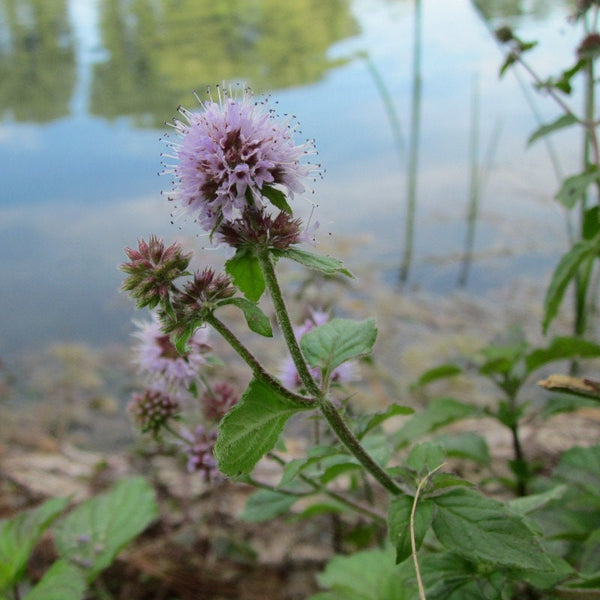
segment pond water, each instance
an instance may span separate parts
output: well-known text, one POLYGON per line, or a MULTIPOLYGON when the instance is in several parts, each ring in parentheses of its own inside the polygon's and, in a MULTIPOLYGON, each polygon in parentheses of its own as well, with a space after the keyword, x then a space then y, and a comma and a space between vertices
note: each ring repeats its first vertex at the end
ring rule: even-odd
MULTIPOLYGON (((0 358, 62 339, 97 344, 127 341, 134 308, 119 290, 124 247, 151 233, 191 240, 199 249, 203 242, 191 223, 169 224, 169 205, 159 192, 169 188, 169 179, 160 176, 161 135, 179 103, 194 107, 192 91, 223 80, 248 82, 258 93, 271 93, 281 112, 297 115, 304 137, 315 139, 326 174, 315 185, 320 236, 327 244, 367 239, 351 259, 380 271, 382 280, 397 282, 404 252, 411 117, 419 106, 414 248, 407 279, 409 287, 441 295, 455 290, 465 252, 473 124, 477 123, 480 162, 493 155, 481 193, 467 293, 482 294, 517 277, 546 278, 566 242, 564 216, 552 199, 558 183, 543 142, 526 149, 526 138, 538 125, 514 74, 498 77, 502 55, 488 28, 508 21, 522 38, 541 40, 530 60, 545 77, 570 65, 579 31, 566 23, 567 10, 561 1, 480 0, 480 9, 469 0, 422 0, 420 20, 415 20, 415 2, 398 0, 299 0, 283 3, 271 0, 0 0, 0 313, 0 358), (415 32, 420 31, 420 66, 414 67, 415 32), (413 92, 417 73, 423 88, 416 104, 413 92)), ((553 138, 564 174, 578 170, 579 142, 569 131, 553 138)), ((536 97, 537 109, 545 122, 559 115, 548 99, 536 97)), ((295 202, 301 214, 309 215, 311 204, 300 197, 295 202)))

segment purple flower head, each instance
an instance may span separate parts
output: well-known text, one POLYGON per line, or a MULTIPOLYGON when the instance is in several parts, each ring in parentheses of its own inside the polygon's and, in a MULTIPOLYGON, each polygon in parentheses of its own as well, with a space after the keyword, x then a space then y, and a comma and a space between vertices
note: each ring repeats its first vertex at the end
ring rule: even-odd
POLYGON ((192 434, 186 430, 180 432, 182 438, 186 439, 188 443, 185 447, 185 451, 188 457, 187 466, 188 473, 199 472, 203 475, 205 482, 217 480, 220 476, 217 466, 217 462, 214 456, 214 448, 217 437, 216 429, 207 431, 203 426, 198 425, 192 434))
POLYGON ((202 411, 204 416, 207 420, 217 422, 221 420, 225 415, 239 400, 239 395, 235 388, 226 382, 215 382, 203 395, 201 400, 202 406, 202 411))
POLYGON ((152 320, 147 322, 135 322, 139 330, 133 335, 140 341, 133 348, 134 355, 133 359, 139 371, 154 383, 156 387, 162 386, 175 392, 187 390, 189 386, 199 375, 199 368, 206 363, 205 354, 211 349, 208 343, 208 327, 198 327, 188 341, 188 352, 184 355, 180 355, 167 334, 162 331, 160 320, 156 314, 152 312, 152 320))
MULTIPOLYGON (((342 364, 335 368, 331 375, 331 382, 335 384, 344 384, 358 379, 358 364, 354 361, 349 361, 342 364)), ((304 387, 302 383, 296 368, 292 359, 288 357, 282 366, 280 372, 279 377, 282 383, 289 389, 296 389, 304 387)), ((316 327, 323 325, 328 321, 330 317, 328 313, 321 311, 313 311, 303 324, 294 328, 295 337, 298 341, 307 333, 316 327)), ((321 381, 321 371, 318 367, 308 368, 312 376, 319 384, 321 381)))
POLYGON ((171 396, 161 389, 151 388, 147 388, 142 394, 134 393, 129 407, 129 411, 135 423, 142 433, 150 433, 155 437, 165 425, 179 414, 180 410, 180 406, 178 400, 171 396))
POLYGON ((131 262, 121 264, 120 269, 127 274, 122 290, 129 292, 139 308, 146 306, 153 308, 160 302, 168 299, 172 282, 177 278, 186 274, 186 270, 191 258, 191 254, 185 254, 179 244, 175 243, 165 249, 164 241, 154 236, 150 236, 148 243, 141 238, 138 242, 138 249, 125 248, 125 252, 131 262))
POLYGON ((300 163, 305 155, 313 152, 312 142, 295 145, 293 137, 296 126, 289 120, 279 121, 267 101, 257 102, 250 90, 245 89, 236 98, 218 87, 218 102, 211 97, 205 102, 200 101, 202 110, 196 113, 180 107, 179 111, 184 120, 175 119, 173 125, 180 138, 178 142, 170 142, 174 165, 166 165, 166 171, 175 175, 175 188, 170 198, 176 202, 179 210, 193 216, 204 230, 212 234, 221 222, 235 220, 249 204, 261 208, 265 206, 264 188, 277 188, 288 193, 289 197, 304 191, 302 180, 312 172, 312 165, 300 163))

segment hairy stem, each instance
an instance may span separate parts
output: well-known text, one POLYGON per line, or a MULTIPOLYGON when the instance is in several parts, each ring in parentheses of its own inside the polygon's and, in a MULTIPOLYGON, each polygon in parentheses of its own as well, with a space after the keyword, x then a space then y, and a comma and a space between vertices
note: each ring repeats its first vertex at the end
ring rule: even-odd
POLYGON ((290 391, 266 371, 256 358, 225 324, 212 314, 209 314, 205 320, 210 325, 221 335, 248 365, 256 378, 261 380, 287 399, 294 403, 302 406, 306 408, 318 406, 314 399, 305 397, 290 391))
POLYGON ((289 316, 268 250, 259 249, 258 258, 275 310, 283 335, 301 380, 309 393, 314 399, 331 427, 345 446, 382 486, 395 495, 404 493, 379 464, 368 453, 320 388, 311 375, 294 333, 289 316))
MULTIPOLYGON (((339 493, 330 490, 316 482, 311 478, 303 474, 299 474, 299 478, 304 482, 310 486, 316 491, 322 493, 335 500, 343 504, 357 512, 370 518, 381 525, 387 525, 386 517, 370 507, 362 504, 339 493)), ((267 456, 271 459, 283 466, 287 464, 282 458, 270 452, 267 456)), ((282 491, 275 487, 273 491, 282 491)))
POLYGON ((365 449, 357 438, 347 425, 339 413, 331 403, 326 399, 319 403, 321 411, 332 428, 342 442, 357 459, 371 474, 381 485, 394 495, 400 495, 404 493, 393 480, 385 471, 371 456, 365 449))
POLYGON ((308 367, 295 336, 293 329, 278 281, 275 274, 274 267, 267 249, 260 249, 257 254, 258 259, 265 279, 266 285, 269 290, 281 330, 299 376, 308 393, 317 398, 322 397, 322 392, 310 373, 308 367))

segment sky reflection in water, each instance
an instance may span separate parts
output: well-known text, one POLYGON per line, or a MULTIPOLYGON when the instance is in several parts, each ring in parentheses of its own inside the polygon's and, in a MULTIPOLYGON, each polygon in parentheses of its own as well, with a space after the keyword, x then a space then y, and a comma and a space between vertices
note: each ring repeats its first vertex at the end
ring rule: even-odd
MULTIPOLYGON (((178 103, 195 106, 191 90, 224 78, 245 79, 261 91, 271 90, 282 112, 297 114, 305 137, 315 137, 326 175, 314 190, 322 238, 341 239, 359 232, 376 239, 359 262, 376 261, 382 275, 392 279, 400 264, 407 171, 398 154, 382 100, 364 61, 354 55, 365 50, 388 88, 402 124, 403 137, 408 137, 411 85, 412 1, 296 2, 297 14, 284 14, 274 23, 254 14, 218 14, 215 2, 182 1, 178 12, 171 11, 169 0, 152 4, 163 8, 151 20, 146 11, 122 18, 136 36, 130 40, 117 25, 118 0, 22 1, 12 30, 0 27, 0 66, 6 73, 0 85, 0 244, 1 310, 0 355, 64 338, 99 343, 127 340, 133 311, 130 301, 118 292, 123 248, 152 233, 189 239, 202 246, 192 224, 169 225, 169 205, 159 192, 170 187, 168 178, 159 178, 162 122, 173 118, 178 103), (33 5, 48 23, 28 37, 18 28, 33 5), (19 35, 30 53, 17 56, 8 51, 19 35)), ((484 149, 499 119, 501 135, 493 170, 482 200, 482 218, 476 234, 476 250, 492 253, 474 265, 468 289, 477 292, 502 283, 516 274, 548 273, 565 238, 561 212, 551 199, 557 185, 542 143, 525 150, 525 138, 537 125, 512 74, 498 81, 501 53, 468 0, 425 0, 423 14, 423 88, 415 256, 410 282, 432 292, 446 292, 454 287, 464 240, 469 178, 468 151, 471 86, 476 75, 480 85, 481 145, 484 149), (519 256, 506 259, 504 250, 514 250, 519 256)), ((542 42, 530 59, 547 76, 570 64, 575 38, 559 8, 542 18, 524 17, 516 21, 520 36, 542 42)), ((568 132, 554 139, 563 152, 565 174, 578 170, 577 138, 568 132)), ((539 101, 545 121, 558 116, 552 104, 539 101)), ((7 17, 14 3, 0 0, 0 22, 7 17)), ((310 203, 300 196, 294 203, 305 216, 310 212, 310 203)), ((271 16, 271 0, 259 4, 271 16)), ((218 253, 206 253, 207 261, 218 261, 218 253)))

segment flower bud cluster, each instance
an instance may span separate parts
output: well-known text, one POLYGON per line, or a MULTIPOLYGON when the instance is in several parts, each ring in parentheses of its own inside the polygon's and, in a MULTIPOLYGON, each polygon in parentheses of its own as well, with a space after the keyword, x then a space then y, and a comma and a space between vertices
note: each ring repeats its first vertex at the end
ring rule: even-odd
POLYGON ((258 210, 253 207, 246 207, 240 217, 234 220, 223 223, 218 230, 220 239, 232 247, 237 249, 245 247, 260 246, 270 248, 285 249, 295 244, 305 241, 306 235, 302 228, 302 220, 293 218, 289 213, 281 212, 274 217, 264 210, 258 210))
POLYGON ((166 248, 163 241, 154 236, 150 236, 149 242, 139 240, 137 250, 129 248, 124 249, 131 262, 121 264, 121 268, 127 275, 122 287, 122 289, 130 293, 138 308, 146 307, 155 308, 159 303, 167 300, 174 280, 185 274, 191 258, 191 254, 185 254, 179 244, 175 243, 166 248))
POLYGON ((152 389, 148 388, 142 394, 134 393, 132 401, 129 406, 129 411, 134 421, 142 433, 149 433, 156 437, 163 428, 173 419, 179 415, 181 407, 177 399, 158 389, 152 389))

